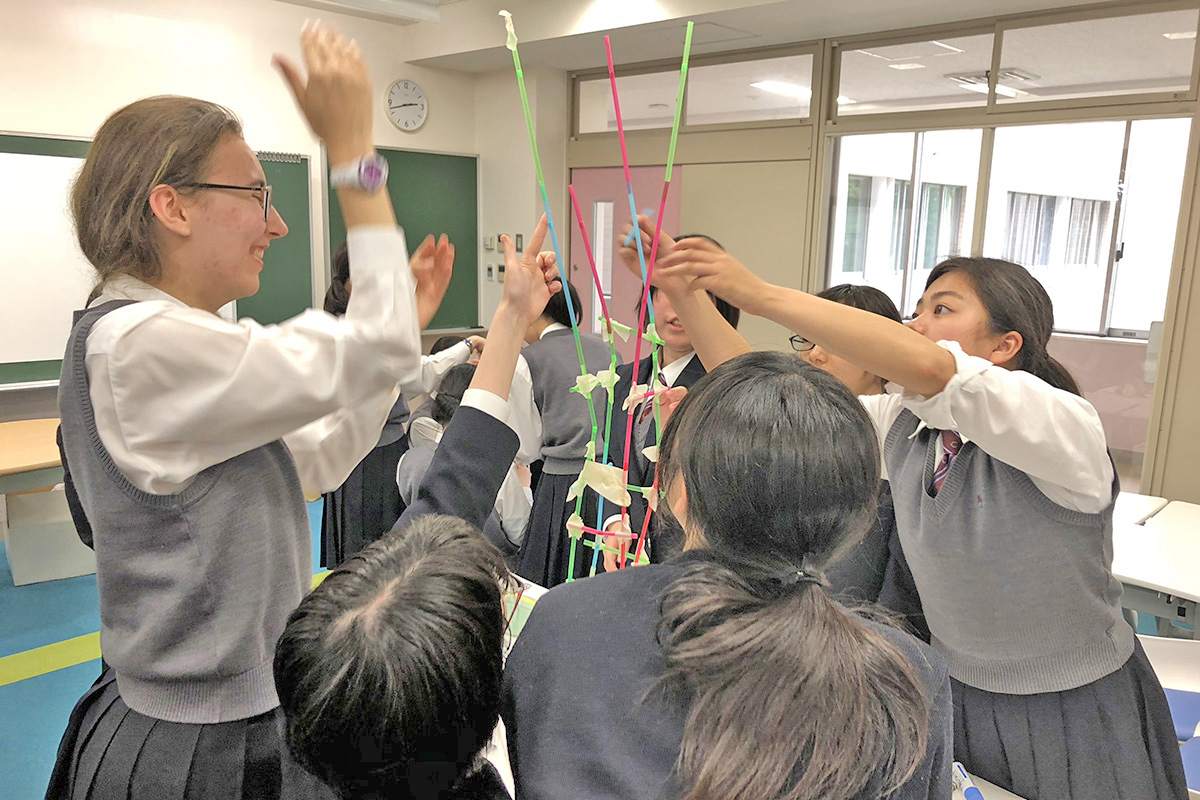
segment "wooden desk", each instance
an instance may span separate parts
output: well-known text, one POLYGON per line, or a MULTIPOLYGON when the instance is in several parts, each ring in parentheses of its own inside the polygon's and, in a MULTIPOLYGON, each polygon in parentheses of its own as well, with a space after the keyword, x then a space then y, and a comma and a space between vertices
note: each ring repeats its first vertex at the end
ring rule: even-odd
POLYGON ((59 419, 40 419, 0 423, 0 494, 5 494, 47 488, 62 482, 62 471, 59 452, 55 440, 55 432, 59 423, 59 419))
POLYGON ((1123 524, 1141 525, 1169 504, 1165 498, 1120 491, 1114 510, 1114 525, 1123 524))
POLYGON ((1146 521, 1144 525, 1114 525, 1113 538, 1114 548, 1113 573, 1127 587, 1121 603, 1124 607, 1152 614, 1159 618, 1159 635, 1170 635, 1169 622, 1173 620, 1191 624, 1195 635, 1197 605, 1200 601, 1200 505, 1172 502, 1146 521))
POLYGON ((3 531, 6 553, 14 584, 19 585, 88 574, 95 572, 94 552, 79 541, 63 491, 42 491, 63 482, 63 471, 55 438, 58 419, 41 419, 4 423, 0 423, 0 501, 6 505, 7 521, 3 531))

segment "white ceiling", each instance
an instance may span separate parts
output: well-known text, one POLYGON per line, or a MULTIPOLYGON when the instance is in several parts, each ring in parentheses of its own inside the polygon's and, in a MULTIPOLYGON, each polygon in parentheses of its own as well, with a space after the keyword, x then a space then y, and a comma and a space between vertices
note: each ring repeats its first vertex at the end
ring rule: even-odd
MULTIPOLYGON (((687 20, 695 21, 692 52, 698 55, 780 45, 813 40, 1018 13, 1023 11, 1095 4, 1095 0, 875 0, 785 0, 707 14, 698 14, 647 24, 520 43, 522 65, 577 71, 605 66, 604 35, 610 34, 614 61, 619 64, 679 58, 687 20)), ((415 60, 420 65, 472 72, 488 72, 508 68, 512 57, 504 46, 503 28, 497 27, 496 46, 415 60)), ((482 14, 494 17, 496 3, 489 0, 465 0, 482 14)), ((591 5, 595 0, 557 0, 580 7, 591 5)))

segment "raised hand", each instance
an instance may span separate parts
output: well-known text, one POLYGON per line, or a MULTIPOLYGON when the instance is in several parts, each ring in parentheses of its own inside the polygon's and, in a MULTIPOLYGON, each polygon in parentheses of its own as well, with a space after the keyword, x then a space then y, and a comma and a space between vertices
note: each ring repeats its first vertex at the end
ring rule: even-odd
POLYGON ((436 313, 444 297, 451 279, 455 252, 455 248, 444 233, 436 241, 431 233, 426 237, 413 254, 410 260, 410 268, 416 283, 415 293, 421 329, 427 328, 436 313))
MULTIPOLYGON (((626 268, 629 271, 640 279, 641 275, 641 262, 638 255, 637 240, 631 239, 626 243, 633 226, 628 223, 617 238, 617 252, 626 268)), ((653 238, 656 224, 652 219, 643 215, 637 217, 639 232, 642 242, 643 255, 649 269, 653 238)), ((675 241, 664 233, 660 233, 658 250, 655 255, 657 261, 674 250, 675 241)), ((657 281, 651 280, 657 285, 657 281)))
POLYGON ((523 255, 518 259, 512 240, 506 236, 501 237, 505 258, 505 276, 502 303, 506 303, 517 309, 528 324, 541 315, 551 295, 563 289, 558 272, 555 258, 546 258, 539 253, 548 231, 547 217, 543 214, 529 240, 523 255))
POLYGON ((301 33, 302 52, 307 79, 293 62, 278 53, 273 58, 273 63, 283 74, 313 132, 326 143, 331 164, 347 163, 373 150, 372 125, 372 93, 369 75, 359 47, 353 40, 348 41, 334 28, 317 23, 306 23, 301 33))
POLYGON ((688 238, 675 243, 671 253, 657 259, 653 283, 662 287, 688 284, 692 290, 706 290, 749 313, 758 315, 771 286, 753 273, 743 264, 724 250, 702 238, 688 238))

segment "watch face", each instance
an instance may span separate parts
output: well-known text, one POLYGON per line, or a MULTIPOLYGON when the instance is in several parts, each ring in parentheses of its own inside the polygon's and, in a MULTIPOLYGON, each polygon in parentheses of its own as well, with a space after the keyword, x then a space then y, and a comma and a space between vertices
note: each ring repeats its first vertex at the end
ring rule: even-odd
POLYGON ((412 80, 398 80, 389 87, 386 99, 388 117, 397 128, 411 132, 421 128, 427 116, 428 106, 424 90, 412 80))
POLYGON ((377 190, 385 183, 387 175, 387 164, 381 157, 377 156, 373 159, 364 159, 359 166, 359 180, 362 187, 369 192, 373 192, 377 190))

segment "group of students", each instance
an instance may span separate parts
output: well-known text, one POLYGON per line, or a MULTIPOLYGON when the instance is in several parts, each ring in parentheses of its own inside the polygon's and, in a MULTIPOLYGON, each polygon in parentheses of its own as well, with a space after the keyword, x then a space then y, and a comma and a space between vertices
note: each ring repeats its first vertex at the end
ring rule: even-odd
MULTIPOLYGON (((419 334, 444 296, 453 252, 427 240, 411 261, 385 191, 340 186, 354 288, 341 316, 313 310, 277 327, 221 321, 216 309, 256 290, 264 250, 287 231, 235 116, 218 105, 166 96, 126 105, 100 127, 72 195, 80 246, 100 275, 96 297, 70 334, 60 384, 63 446, 96 552, 104 671, 70 714, 48 798, 507 798, 507 790, 480 752, 503 717, 518 798, 949 798, 952 761, 1031 800, 1186 798, 1181 762, 1162 689, 1120 610, 1120 586, 1110 571, 1115 476, 1097 415, 1046 349, 1053 317, 1047 292, 1019 265, 954 257, 935 268, 908 326, 872 292, 839 288, 826 298, 767 284, 706 236, 659 241, 653 288, 664 384, 691 390, 666 394, 657 462, 629 462, 660 489, 649 563, 558 585, 538 601, 505 664, 503 593, 514 584, 503 552, 481 535, 517 462, 537 452, 543 464, 518 562, 560 575, 565 486, 581 462, 577 432, 562 423, 585 398, 567 391, 580 364, 573 336, 546 309, 569 302, 552 255, 539 253, 548 225, 543 217, 521 257, 505 236, 506 282, 477 367, 431 413, 437 426, 393 528, 342 561, 313 592, 305 495, 337 491, 371 451, 400 441, 387 432, 401 390, 424 383, 419 334), (736 330, 738 309, 786 326, 800 355, 752 351, 736 330)), ((371 88, 359 48, 325 27, 307 25, 301 36, 306 70, 276 58, 304 116, 337 167, 371 154, 371 88)), ((608 367, 608 347, 580 346, 589 370, 608 367)), ((636 450, 653 435, 635 407, 636 450)), ((647 252, 654 229, 643 218, 637 231, 647 252)))

